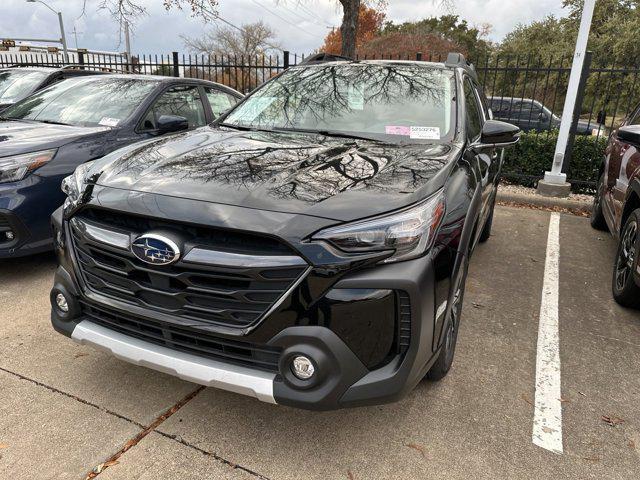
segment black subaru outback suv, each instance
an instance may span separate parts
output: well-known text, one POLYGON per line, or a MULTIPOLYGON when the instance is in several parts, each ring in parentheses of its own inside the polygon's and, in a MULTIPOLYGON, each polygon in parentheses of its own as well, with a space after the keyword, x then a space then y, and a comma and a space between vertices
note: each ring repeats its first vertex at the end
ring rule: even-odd
POLYGON ((426 377, 437 380, 447 375, 453 361, 469 259, 477 242, 489 239, 501 162, 500 149, 518 141, 518 127, 492 120, 473 68, 459 55, 451 54, 446 63, 379 61, 334 61, 296 66, 270 80, 212 125, 124 148, 82 167, 64 181, 67 203, 52 216, 60 264, 51 295, 53 328, 76 341, 108 350, 121 359, 179 376, 184 379, 256 397, 263 401, 311 409, 329 409, 395 401, 426 377))

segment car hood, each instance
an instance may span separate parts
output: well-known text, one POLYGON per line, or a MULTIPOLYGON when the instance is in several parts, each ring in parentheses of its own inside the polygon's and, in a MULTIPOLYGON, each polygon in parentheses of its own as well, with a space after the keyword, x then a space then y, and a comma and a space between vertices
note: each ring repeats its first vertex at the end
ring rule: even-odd
POLYGON ((39 122, 25 121, 0 121, 0 157, 59 147, 74 140, 97 133, 109 131, 109 127, 81 127, 62 125, 48 124, 39 122))
POLYGON ((205 127, 192 132, 175 135, 125 149, 107 156, 95 163, 88 176, 96 183, 102 186, 285 213, 302 214, 347 221, 390 211, 416 202, 443 186, 450 161, 459 150, 456 146, 448 144, 424 144, 398 145, 309 134, 243 131, 205 127))

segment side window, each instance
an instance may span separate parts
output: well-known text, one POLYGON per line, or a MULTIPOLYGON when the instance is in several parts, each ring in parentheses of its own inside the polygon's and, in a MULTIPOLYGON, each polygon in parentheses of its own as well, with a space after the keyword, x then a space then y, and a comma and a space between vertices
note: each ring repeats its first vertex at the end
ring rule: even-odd
POLYGON ((211 107, 214 117, 216 118, 218 117, 227 110, 236 104, 238 100, 233 96, 222 91, 214 88, 209 87, 205 87, 205 93, 211 107))
POLYGON ((640 125, 640 107, 637 108, 637 109, 632 115, 628 123, 628 125, 640 125))
POLYGON ((511 101, 507 99, 501 98, 494 98, 491 102, 491 107, 494 115, 504 117, 508 116, 511 109, 511 101))
POLYGON ((475 88, 469 80, 465 78, 464 85, 466 112, 467 136, 468 140, 475 141, 480 136, 484 120, 481 112, 481 108, 478 102, 477 96, 475 92, 475 88))
POLYGON ((147 113, 142 122, 142 130, 153 130, 157 129, 157 121, 160 116, 165 115, 172 115, 185 117, 188 121, 190 128, 202 126, 206 124, 206 119, 202 100, 197 86, 177 86, 171 88, 163 93, 154 103, 147 113))

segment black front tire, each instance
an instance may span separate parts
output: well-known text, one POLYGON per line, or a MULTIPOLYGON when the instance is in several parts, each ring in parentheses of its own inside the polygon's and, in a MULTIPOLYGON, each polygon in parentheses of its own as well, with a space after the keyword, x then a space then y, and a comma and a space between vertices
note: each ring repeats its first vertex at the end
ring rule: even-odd
POLYGON ((426 378, 432 381, 438 381, 444 378, 450 370, 453 363, 455 352, 462 311, 468 268, 468 262, 465 258, 465 263, 456 283, 456 287, 452 306, 448 314, 447 321, 445 322, 446 334, 439 354, 435 362, 427 373, 426 378))
POLYGON ((614 299, 622 306, 630 308, 640 308, 640 288, 636 283, 634 278, 640 259, 640 209, 637 209, 631 213, 624 226, 621 234, 615 261, 612 286, 614 299))
POLYGON ((591 216, 590 220, 591 226, 595 229, 600 231, 604 231, 608 229, 605 217, 604 218, 603 207, 602 203, 604 196, 604 174, 599 178, 597 190, 592 208, 591 216))
POLYGON ((492 226, 494 217, 495 207, 497 200, 497 189, 495 190, 493 198, 491 207, 491 211, 486 221, 478 241, 481 243, 484 243, 488 241, 491 236, 492 230, 492 226))

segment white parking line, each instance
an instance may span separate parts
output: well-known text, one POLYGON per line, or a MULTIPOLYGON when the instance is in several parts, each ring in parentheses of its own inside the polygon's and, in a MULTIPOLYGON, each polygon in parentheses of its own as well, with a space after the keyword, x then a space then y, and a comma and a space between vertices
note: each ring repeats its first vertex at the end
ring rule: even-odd
POLYGON ((559 213, 552 213, 550 219, 542 296, 539 324, 537 349, 536 370, 535 410, 533 426, 532 439, 534 444, 558 454, 563 454, 562 425, 561 379, 559 343, 559 267, 560 245, 559 233, 560 217, 559 213))

